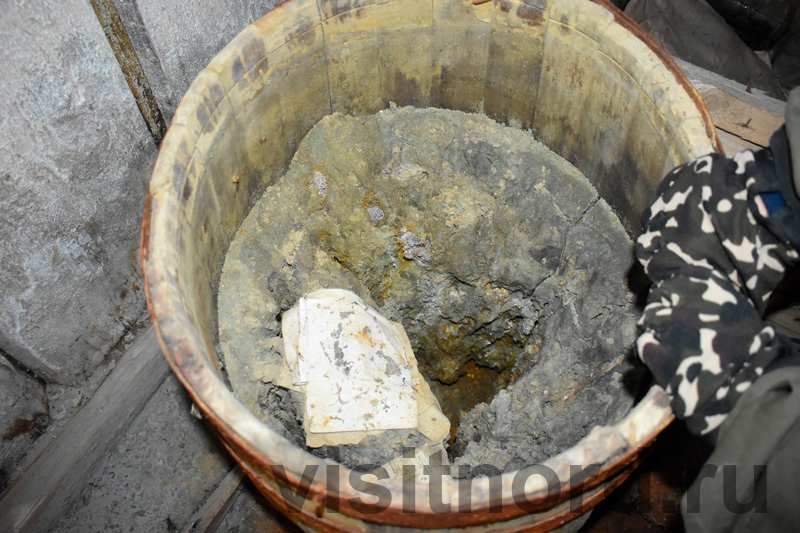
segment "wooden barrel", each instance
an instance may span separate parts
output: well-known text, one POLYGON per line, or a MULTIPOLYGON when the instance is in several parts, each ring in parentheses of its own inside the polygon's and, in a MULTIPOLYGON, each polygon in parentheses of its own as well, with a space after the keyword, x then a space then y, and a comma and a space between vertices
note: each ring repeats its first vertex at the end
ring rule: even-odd
POLYGON ((261 491, 279 509, 305 528, 320 531, 394 531, 398 529, 473 528, 480 530, 552 530, 580 517, 627 477, 651 441, 673 419, 664 392, 655 386, 617 426, 597 427, 577 445, 536 467, 464 481, 446 479, 439 485, 383 480, 369 486, 359 485, 350 470, 307 453, 266 426, 237 401, 222 379, 215 344, 216 318, 215 296, 221 265, 232 235, 266 187, 285 172, 300 141, 319 120, 330 113, 372 114, 393 103, 483 113, 500 122, 532 131, 536 138, 580 169, 617 213, 633 237, 638 233, 639 217, 663 175, 672 167, 721 147, 703 101, 666 53, 606 0, 496 0, 489 2, 454 0, 290 0, 243 30, 198 76, 182 100, 160 150, 149 189, 142 230, 142 260, 148 303, 165 355, 196 404, 261 491))

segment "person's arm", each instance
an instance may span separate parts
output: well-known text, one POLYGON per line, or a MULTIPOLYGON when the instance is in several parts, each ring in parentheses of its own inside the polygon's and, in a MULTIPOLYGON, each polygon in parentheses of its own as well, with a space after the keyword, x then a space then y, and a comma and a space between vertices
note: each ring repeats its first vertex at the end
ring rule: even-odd
POLYGON ((693 433, 713 436, 743 392, 781 358, 793 352, 793 345, 761 319, 767 300, 789 265, 798 261, 800 203, 793 189, 789 145, 786 130, 781 129, 772 137, 771 148, 757 152, 745 151, 729 159, 720 154, 711 154, 674 170, 660 184, 657 200, 643 214, 643 232, 637 241, 636 254, 653 283, 640 324, 643 331, 637 342, 638 354, 671 396, 673 409, 693 433))

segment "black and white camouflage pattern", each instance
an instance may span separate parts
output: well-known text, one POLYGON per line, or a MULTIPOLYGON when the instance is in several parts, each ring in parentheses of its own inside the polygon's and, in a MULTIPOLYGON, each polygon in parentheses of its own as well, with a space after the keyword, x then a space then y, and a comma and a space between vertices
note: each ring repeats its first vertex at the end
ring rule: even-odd
POLYGON ((643 214, 643 232, 637 241, 636 255, 653 282, 640 324, 642 333, 636 342, 639 356, 670 395, 675 415, 686 419, 689 430, 697 434, 707 434, 719 427, 740 396, 775 359, 791 348, 789 341, 779 336, 762 318, 766 302, 788 266, 798 260, 798 252, 777 238, 766 226, 755 202, 755 186, 771 169, 756 163, 753 152, 745 151, 730 159, 720 154, 712 154, 675 169, 660 183, 657 200, 643 214))

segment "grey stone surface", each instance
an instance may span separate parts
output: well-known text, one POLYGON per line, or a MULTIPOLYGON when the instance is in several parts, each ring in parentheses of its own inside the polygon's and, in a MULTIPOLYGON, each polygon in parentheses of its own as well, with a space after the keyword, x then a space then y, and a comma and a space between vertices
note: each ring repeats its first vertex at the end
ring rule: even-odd
POLYGON ((168 531, 180 530, 194 512, 213 491, 232 466, 232 460, 211 430, 190 414, 190 399, 176 377, 170 375, 131 426, 126 436, 85 488, 74 507, 51 530, 63 533, 79 533, 101 531, 121 532, 168 531))
POLYGON ((166 0, 127 0, 135 2, 153 47, 172 90, 179 100, 197 75, 224 46, 249 24, 267 13, 279 1, 275 0, 234 0, 223 2, 211 0, 188 0, 181 2, 166 0))
POLYGON ((0 26, 0 67, 3 73, 0 81, 0 208, 0 348, 45 379, 75 385, 89 375, 145 306, 137 265, 139 229, 146 188, 156 149, 90 4, 80 0, 61 1, 4 2, 0 26))
POLYGON ((43 386, 31 377, 15 368, 4 355, 0 352, 0 495, 6 490, 12 481, 16 462, 39 436, 49 422, 47 401, 43 386))

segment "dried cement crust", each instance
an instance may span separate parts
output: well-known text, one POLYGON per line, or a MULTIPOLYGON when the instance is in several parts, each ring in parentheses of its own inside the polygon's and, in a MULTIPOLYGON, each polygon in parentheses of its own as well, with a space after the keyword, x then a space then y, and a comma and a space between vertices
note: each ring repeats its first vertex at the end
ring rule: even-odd
MULTIPOLYGON (((407 107, 360 118, 334 114, 320 121, 301 143, 286 175, 268 188, 238 230, 226 257, 219 288, 219 335, 227 373, 235 393, 261 420, 303 444, 297 413, 267 378, 281 361, 281 317, 303 294, 323 288, 344 288, 354 292, 407 330, 422 373, 440 389, 464 375, 468 362, 511 374, 514 383, 489 403, 480 404, 466 415, 450 451, 464 466, 490 465, 497 469, 539 462, 580 440, 593 426, 618 422, 632 405, 634 391, 623 387, 623 374, 632 370, 627 351, 635 337, 635 318, 625 277, 632 264, 631 241, 614 214, 578 170, 520 130, 500 125, 484 116, 444 110, 407 107)), ((387 461, 385 454, 419 441, 415 431, 406 436, 391 432, 392 445, 370 441, 380 452, 345 445, 338 458, 350 467, 387 461)))

